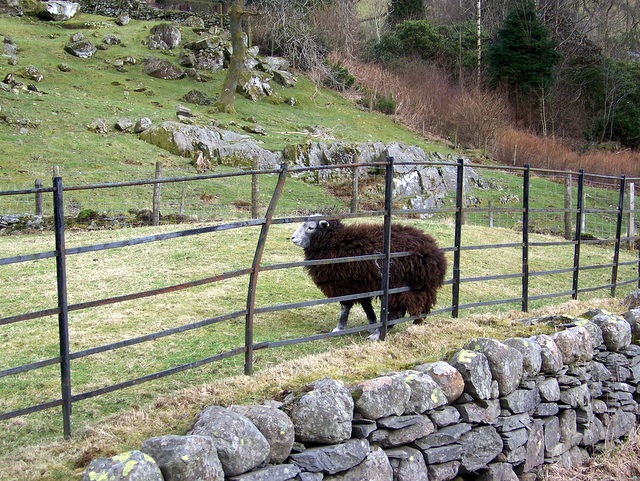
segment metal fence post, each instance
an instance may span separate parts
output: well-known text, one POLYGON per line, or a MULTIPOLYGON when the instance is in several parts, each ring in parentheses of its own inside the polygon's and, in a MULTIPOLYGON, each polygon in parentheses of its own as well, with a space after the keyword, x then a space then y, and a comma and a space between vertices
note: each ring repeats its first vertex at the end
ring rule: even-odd
POLYGON ((62 179, 55 170, 53 181, 54 193, 54 217, 56 252, 57 287, 58 303, 59 348, 60 352, 62 408, 64 437, 68 439, 71 435, 71 415, 72 407, 69 341, 68 318, 68 306, 66 272, 66 255, 63 194, 63 186, 62 179))
POLYGON ((528 312, 528 298, 529 268, 529 214, 530 180, 530 165, 526 163, 523 178, 523 190, 522 235, 522 305, 521 307, 523 312, 528 312))
POLYGON ((459 313, 460 272, 461 248, 461 235, 463 220, 463 207, 464 199, 463 195, 464 183, 464 159, 458 159, 457 171, 456 194, 456 210, 455 219, 454 242, 454 255, 453 272, 452 295, 452 317, 457 318, 459 313))
POLYGON ((255 310, 255 302, 257 282, 263 253, 269 230, 278 201, 282 192, 288 170, 287 164, 283 163, 280 167, 280 171, 278 181, 266 213, 264 222, 262 225, 252 264, 248 290, 245 323, 245 360, 244 371, 246 375, 251 374, 253 369, 253 325, 255 310))
POLYGON ((584 170, 580 168, 578 178, 577 202, 576 209, 576 220, 575 237, 573 274, 572 287, 572 299, 576 300, 578 296, 578 287, 580 263, 580 255, 582 231, 583 225, 582 221, 584 216, 583 212, 584 190, 584 170))
POLYGON ((387 161, 385 173, 385 189, 384 212, 384 228, 383 251, 384 256, 382 266, 382 287, 383 293, 381 297, 381 303, 380 320, 381 324, 379 339, 384 340, 388 330, 388 314, 390 261, 391 241, 391 228, 393 187, 394 165, 394 157, 387 157, 387 161))
POLYGON ((614 247, 613 265, 611 279, 611 297, 615 297, 617 282, 617 277, 619 262, 619 257, 621 241, 622 224, 624 217, 624 201, 626 186, 626 178, 623 174, 620 179, 619 201, 618 206, 617 213, 616 236, 614 247))

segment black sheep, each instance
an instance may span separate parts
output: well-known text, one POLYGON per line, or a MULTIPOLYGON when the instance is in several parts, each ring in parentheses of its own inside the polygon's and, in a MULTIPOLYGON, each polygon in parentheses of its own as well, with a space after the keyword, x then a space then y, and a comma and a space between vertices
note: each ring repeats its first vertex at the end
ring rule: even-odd
MULTIPOLYGON (((411 291, 389 295, 388 320, 402 318, 407 312, 412 316, 427 314, 436 303, 438 289, 443 285, 447 263, 445 255, 431 236, 414 227, 400 224, 392 224, 391 243, 391 252, 411 252, 410 256, 391 259, 389 283, 390 288, 409 286, 411 291)), ((292 242, 305 250, 305 261, 376 254, 383 253, 384 226, 366 223, 347 225, 338 220, 312 220, 302 223, 292 236, 292 242)), ((312 279, 326 297, 337 297, 381 290, 382 285, 381 260, 368 260, 325 265, 308 266, 307 270, 312 279)), ((369 297, 353 301, 341 301, 341 313, 335 332, 346 328, 350 310, 354 303, 361 303, 370 324, 378 323, 369 297)), ((380 334, 378 329, 369 339, 377 340, 380 334)))

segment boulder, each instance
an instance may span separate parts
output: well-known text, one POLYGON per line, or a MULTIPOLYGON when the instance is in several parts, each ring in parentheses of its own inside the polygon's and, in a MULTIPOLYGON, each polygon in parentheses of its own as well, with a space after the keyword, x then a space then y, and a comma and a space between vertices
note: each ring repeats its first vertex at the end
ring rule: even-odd
POLYGON ((590 361, 593 357, 593 346, 590 332, 583 326, 576 326, 556 333, 551 336, 562 355, 564 364, 571 365, 578 363, 582 363, 590 361))
POLYGON ((140 451, 135 450, 116 455, 110 458, 98 458, 92 461, 85 471, 81 481, 93 481, 101 479, 112 481, 165 481, 160 469, 154 459, 147 454, 140 451))
POLYGON ((463 377, 465 384, 464 391, 475 398, 480 399, 490 399, 492 394, 491 384, 493 379, 489 363, 485 355, 474 351, 464 349, 454 353, 449 362, 463 377))
POLYGON ((151 119, 147 117, 143 117, 137 121, 133 127, 133 133, 139 134, 146 131, 151 128, 152 124, 152 123, 151 119))
POLYGON ((152 457, 158 465, 163 475, 165 481, 188 481, 195 479, 202 481, 224 481, 224 473, 212 439, 206 436, 187 436, 167 435, 148 439, 142 443, 141 451, 152 457))
POLYGON ((523 357, 520 351, 505 344, 499 341, 487 338, 478 338, 468 341, 463 347, 466 349, 478 352, 484 354, 488 361, 490 366, 492 376, 498 383, 500 395, 505 396, 514 391, 520 383, 523 373, 523 357))
POLYGON ((61 0, 50 0, 46 2, 39 2, 37 12, 38 16, 46 20, 61 21, 69 20, 77 14, 80 8, 79 3, 61 0))
POLYGON ((170 24, 162 23, 151 28, 151 33, 148 37, 148 48, 154 50, 171 50, 180 45, 181 39, 181 34, 178 28, 170 24))
POLYGON ((218 406, 211 406, 200 412, 192 430, 188 434, 195 435, 208 436, 212 438, 225 474, 227 476, 232 476, 244 473, 269 462, 270 447, 265 437, 247 417, 218 406))
POLYGON ((298 398, 287 408, 295 427, 295 436, 297 441, 304 442, 330 444, 339 443, 345 441, 351 437, 351 425, 353 418, 354 403, 349 391, 341 382, 328 378, 324 378, 309 384, 309 391, 298 398))
POLYGON ((96 53, 97 49, 92 43, 86 40, 81 40, 79 41, 75 41, 71 43, 64 48, 66 52, 74 56, 81 58, 88 58, 92 56, 96 53))
POLYGON ((22 2, 19 0, 4 0, 0 2, 0 14, 4 15, 15 16, 19 17, 23 15, 24 11, 22 6, 22 2))
POLYGON ((193 125, 186 125, 179 122, 171 122, 167 121, 156 125, 146 130, 140 135, 141 139, 158 147, 184 157, 192 158, 197 151, 201 151, 206 158, 224 165, 235 166, 253 167, 257 164, 259 168, 272 168, 279 165, 283 160, 281 154, 269 151, 259 146, 251 136, 213 127, 205 127, 193 125))
POLYGON ((126 13, 122 13, 116 17, 114 21, 115 21, 116 25, 123 26, 127 26, 130 22, 130 16, 126 13))
POLYGON ((247 98, 253 101, 256 101, 272 94, 272 89, 267 79, 257 75, 248 75, 243 77, 237 86, 237 92, 247 98))
POLYGON ((167 60, 154 57, 149 57, 142 62, 142 69, 144 73, 153 77, 166 80, 174 80, 182 78, 185 76, 185 72, 174 64, 167 60))
POLYGON ((352 390, 352 394, 355 402, 355 410, 364 417, 375 420, 384 417, 394 415, 398 416, 404 413, 412 391, 401 376, 381 376, 373 379, 364 381, 355 386, 352 390))
POLYGON ((246 406, 235 405, 228 408, 232 411, 244 415, 253 423, 264 436, 270 445, 270 462, 274 464, 279 464, 283 462, 288 458, 295 440, 294 426, 290 418, 282 411, 272 407, 261 405, 250 405, 246 406))

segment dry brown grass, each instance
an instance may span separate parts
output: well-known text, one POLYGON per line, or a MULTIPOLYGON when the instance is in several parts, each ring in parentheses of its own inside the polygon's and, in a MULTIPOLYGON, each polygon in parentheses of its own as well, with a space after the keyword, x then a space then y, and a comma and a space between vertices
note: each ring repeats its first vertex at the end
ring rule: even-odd
MULTIPOLYGON (((501 339, 507 336, 527 336, 550 330, 545 326, 526 326, 516 321, 525 315, 520 312, 499 315, 487 314, 475 315, 460 319, 434 318, 419 326, 402 326, 393 331, 384 343, 354 342, 350 346, 268 367, 250 377, 242 376, 211 380, 211 382, 184 390, 177 395, 160 398, 150 407, 136 408, 76 434, 73 439, 40 446, 32 446, 0 455, 0 479, 29 481, 34 480, 46 481, 79 479, 90 461, 99 456, 108 456, 139 447, 141 442, 149 437, 166 434, 186 434, 198 411, 209 405, 261 402, 266 399, 277 399, 290 392, 300 393, 310 381, 328 376, 341 380, 347 385, 388 372, 406 369, 420 363, 446 359, 467 340, 476 337, 489 337, 501 339)), ((622 310, 617 299, 596 299, 589 301, 572 301, 556 306, 551 306, 531 312, 525 317, 532 317, 558 313, 576 315, 595 307, 608 309, 615 312, 622 310)), ((559 480, 572 478, 552 477, 559 480)))
POLYGON ((640 479, 640 432, 636 432, 628 441, 606 450, 605 452, 588 460, 584 466, 572 468, 566 468, 555 466, 551 466, 544 471, 544 481, 634 481, 640 479))
POLYGON ((528 163, 531 167, 562 170, 577 170, 581 168, 591 174, 616 175, 625 175, 629 177, 640 177, 640 152, 628 150, 613 152, 602 150, 593 150, 583 154, 577 153, 568 142, 555 138, 548 137, 544 138, 516 129, 506 129, 497 136, 492 149, 492 156, 502 164, 523 166, 528 163), (514 164, 514 152, 516 153, 514 164))

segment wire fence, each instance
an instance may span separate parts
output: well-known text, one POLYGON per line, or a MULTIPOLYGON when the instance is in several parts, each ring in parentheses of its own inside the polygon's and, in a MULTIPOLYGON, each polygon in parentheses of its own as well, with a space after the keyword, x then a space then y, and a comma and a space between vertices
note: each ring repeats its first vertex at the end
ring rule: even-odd
MULTIPOLYGON (((0 328, 26 327, 16 332, 25 338, 57 325, 57 341, 36 352, 19 352, 0 373, 6 395, 57 369, 60 395, 43 399, 40 391, 30 399, 11 400, 0 421, 61 406, 64 436, 70 436, 72 404, 238 356, 244 356, 244 373, 253 372, 256 351, 304 343, 368 330, 371 326, 356 326, 340 332, 297 332, 286 338, 272 338, 255 317, 268 315, 284 320, 290 311, 368 297, 381 298, 379 326, 383 340, 390 325, 386 308, 389 296, 405 291, 410 287, 388 288, 389 265, 393 258, 407 253, 392 252, 388 242, 383 252, 355 258, 340 258, 330 262, 379 261, 383 267, 380 290, 338 298, 290 300, 261 295, 261 281, 273 274, 286 282, 293 271, 320 261, 273 261, 265 264, 263 257, 272 228, 306 220, 311 212, 320 210, 328 217, 374 219, 383 222, 387 240, 392 221, 423 218, 452 231, 452 245, 440 245, 452 259, 445 300, 429 315, 458 315, 463 310, 513 304, 526 313, 533 302, 560 297, 577 299, 583 293, 603 290, 613 297, 620 286, 639 286, 635 228, 635 179, 516 167, 500 168, 446 162, 428 163, 428 167, 454 172, 453 187, 432 206, 407 208, 394 194, 394 180, 404 165, 389 158, 384 162, 289 169, 286 164, 271 170, 227 172, 194 176, 165 177, 159 167, 152 179, 86 186, 65 186, 61 176, 55 175, 52 186, 0 192, 0 227, 6 235, 24 230, 42 232, 49 243, 45 249, 22 246, 0 258, 0 269, 21 268, 14 291, 18 293, 39 288, 27 285, 32 273, 50 280, 56 291, 43 292, 30 311, 13 312, 11 298, 0 306, 0 328), (244 263, 229 258, 211 272, 193 277, 182 271, 154 273, 154 265, 137 275, 149 278, 148 288, 129 293, 103 284, 89 296, 73 279, 75 271, 88 268, 80 256, 105 256, 95 269, 113 269, 118 277, 117 263, 125 262, 133 248, 135 257, 144 256, 146 246, 173 240, 190 241, 231 231, 238 233, 235 241, 245 241, 249 255, 244 263), (214 285, 221 294, 216 310, 207 306, 201 318, 166 322, 140 334, 138 324, 128 328, 126 317, 136 317, 131 309, 104 335, 101 344, 86 346, 77 335, 81 319, 89 329, 96 329, 95 308, 115 310, 116 306, 197 291, 214 285), (146 355, 157 356, 156 343, 212 329, 216 326, 228 326, 212 335, 218 342, 214 350, 191 339, 185 355, 171 364, 144 371, 146 355), (94 373, 94 363, 104 363, 102 356, 131 349, 140 369, 131 369, 129 378, 101 384, 95 379, 76 380, 72 372, 94 373), (117 239, 67 247, 68 232, 79 228, 118 231, 117 239), (508 229, 518 234, 511 241, 498 244, 483 243, 474 226, 508 229), (348 186, 328 197, 324 188, 295 180, 304 177, 332 178, 336 185, 348 186), (486 271, 464 277, 464 263, 476 263, 480 257, 493 259, 486 271), (600 245, 605 255, 597 259, 580 257, 584 244, 600 245), (151 234, 136 235, 136 229, 121 229, 140 225, 170 226, 151 234), (499 259, 518 256, 521 260, 518 270, 502 270, 499 259), (492 293, 479 298, 471 285, 496 284, 492 293), (470 186, 467 174, 471 170, 482 172, 482 181, 470 186), (233 325, 243 339, 222 343, 233 325), (541 259, 551 256, 556 260, 554 268, 542 267, 541 259), (240 295, 228 288, 229 282, 245 286, 240 295), (22 214, 28 209, 40 214, 22 214), (76 366, 89 365, 82 371, 76 366)), ((1 337, 6 347, 29 343, 9 334, 1 337)), ((136 309, 161 309, 158 304, 144 304, 136 309)), ((417 317, 405 317, 392 323, 413 321, 417 317)), ((183 255, 176 248, 168 256, 183 255)))

